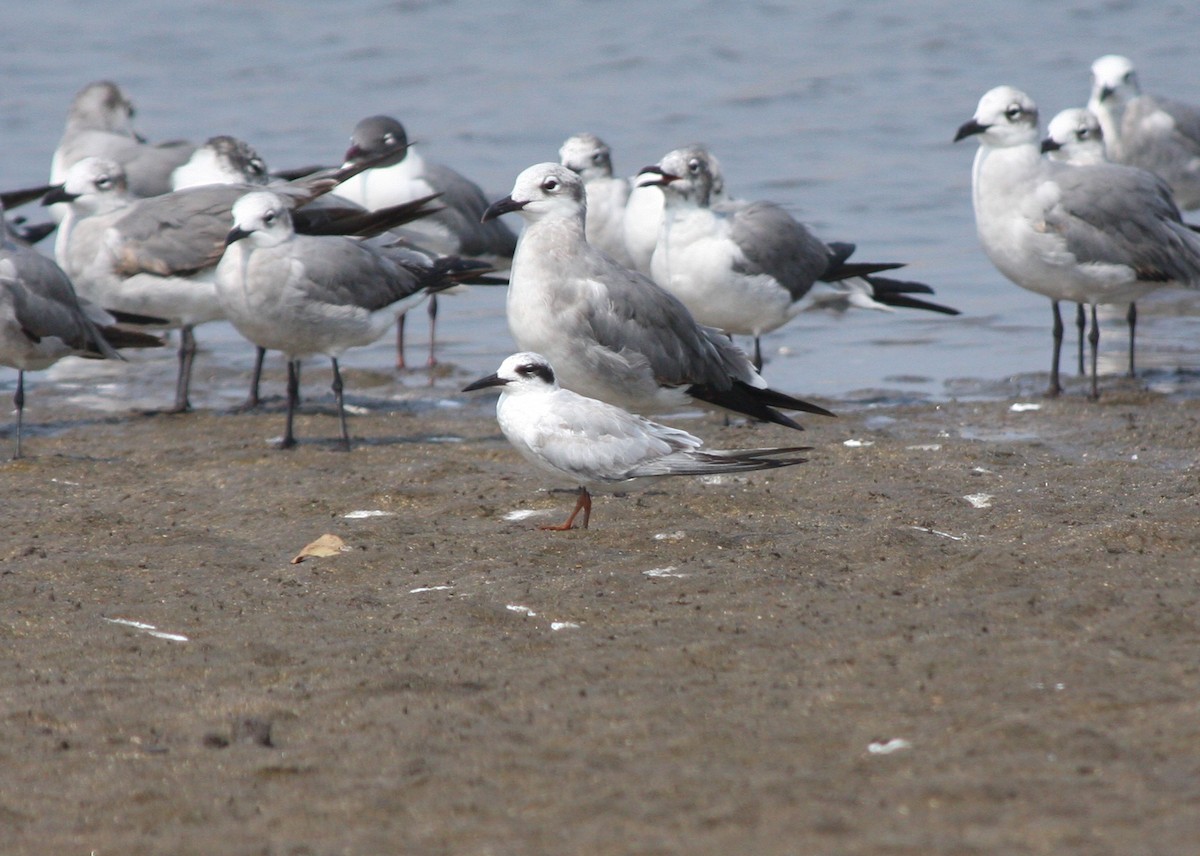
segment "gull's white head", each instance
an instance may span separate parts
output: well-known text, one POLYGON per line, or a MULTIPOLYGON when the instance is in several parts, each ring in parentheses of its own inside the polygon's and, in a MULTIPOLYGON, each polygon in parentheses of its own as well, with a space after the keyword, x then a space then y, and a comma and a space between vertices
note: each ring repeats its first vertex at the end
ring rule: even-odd
POLYGON ((1035 103, 1027 94, 1013 87, 1005 85, 992 88, 980 99, 973 118, 960 127, 954 138, 956 142, 969 136, 977 136, 982 144, 998 148, 1033 144, 1037 143, 1038 110, 1035 103))
POLYGON ((289 205, 281 196, 269 191, 254 191, 241 196, 232 208, 234 224, 226 239, 226 246, 249 236, 257 246, 267 247, 275 246, 288 240, 295 235, 289 205))
POLYGON ((1053 159, 1076 165, 1088 165, 1106 162, 1103 134, 1098 118, 1089 110, 1082 108, 1069 108, 1058 113, 1049 123, 1046 136, 1041 143, 1042 151, 1053 159))
POLYGON ((1133 64, 1128 58, 1118 55, 1105 55, 1094 61, 1091 68, 1092 74, 1092 85, 1091 104, 1111 104, 1122 105, 1139 94, 1139 86, 1133 64))
POLYGON ((593 133, 581 133, 569 137, 561 146, 559 152, 561 165, 567 167, 581 176, 585 184, 596 179, 612 177, 613 171, 610 146, 593 133))
POLYGON ((269 180, 267 168, 261 156, 248 144, 232 136, 223 135, 210 138, 194 152, 191 158, 172 173, 172 185, 175 190, 212 184, 243 184, 266 185, 269 180))
POLYGON ((110 81, 103 80, 89 83, 74 96, 68 115, 68 126, 75 130, 94 130, 105 131, 136 138, 132 123, 135 112, 133 105, 116 84, 110 81))
POLYGON ((469 384, 463 391, 470 391, 491 387, 500 387, 505 394, 524 394, 557 390, 559 385, 548 360, 542 355, 531 352, 520 352, 506 358, 495 373, 469 384))
POLYGON ((115 210, 124 207, 129 200, 125 170, 117 163, 104 158, 88 157, 79 161, 69 169, 63 183, 45 195, 42 200, 45 205, 61 202, 71 203, 73 209, 82 214, 97 214, 115 210))
POLYGON ((482 218, 484 223, 503 214, 515 211, 519 212, 528 220, 533 221, 548 216, 563 218, 576 217, 582 220, 586 207, 586 199, 582 177, 560 164, 546 162, 531 166, 518 175, 511 194, 489 206, 482 218))
POLYGON ((719 163, 703 145, 694 144, 670 151, 656 166, 643 169, 639 175, 639 187, 648 184, 661 186, 668 200, 682 199, 703 207, 708 207, 720 191, 721 179, 719 163))

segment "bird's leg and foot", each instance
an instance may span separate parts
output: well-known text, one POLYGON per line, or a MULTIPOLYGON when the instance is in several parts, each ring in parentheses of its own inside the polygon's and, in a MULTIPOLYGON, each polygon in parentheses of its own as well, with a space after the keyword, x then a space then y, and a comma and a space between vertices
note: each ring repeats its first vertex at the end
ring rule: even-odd
POLYGON ((279 449, 293 449, 297 444, 293 429, 294 414, 299 398, 299 360, 288 360, 287 392, 287 407, 284 438, 280 442, 279 449))
POLYGON ((189 399, 190 380, 197 347, 192 325, 184 325, 181 329, 180 345, 178 353, 179 365, 176 390, 175 403, 166 413, 186 413, 192 409, 189 399))
POLYGON ((580 486, 576 504, 573 511, 564 523, 560 525, 543 525, 538 528, 547 531, 566 531, 571 529, 576 518, 580 511, 583 510, 583 519, 581 528, 587 529, 592 505, 591 497, 586 487, 580 486))
POLYGON ((266 348, 256 347, 256 354, 250 387, 247 398, 240 404, 234 407, 231 412, 236 413, 248 412, 257 408, 261 404, 260 393, 260 387, 266 352, 266 348))
POLYGON ((756 370, 757 371, 761 372, 763 365, 763 359, 761 349, 760 337, 756 335, 754 337, 754 349, 753 364, 756 370))
POLYGON ((18 370, 17 386, 14 396, 14 405, 16 412, 16 446, 13 458, 15 460, 22 458, 22 441, 23 411, 25 402, 24 385, 24 370, 18 370))
POLYGON ((435 354, 436 332, 436 323, 438 311, 438 303, 436 295, 429 297, 427 309, 430 322, 429 345, 429 349, 427 361, 427 368, 434 368, 437 364, 437 360, 435 354))
POLYGON ((1053 330, 1053 338, 1054 342, 1050 383, 1046 393, 1047 397, 1056 397, 1061 393, 1062 389, 1059 381, 1060 377, 1059 369, 1060 365, 1061 348, 1064 334, 1064 327, 1058 301, 1052 301, 1052 308, 1054 321, 1053 330))
POLYGON ((405 370, 407 367, 404 355, 404 334, 406 317, 406 313, 401 313, 397 319, 397 334, 396 341, 397 353, 395 366, 399 370, 405 370))
POLYGON ((1099 399, 1097 374, 1098 366, 1098 345, 1100 337, 1096 306, 1094 303, 1091 307, 1091 326, 1088 338, 1091 349, 1091 389, 1089 399, 1094 401, 1099 399))
POLYGON ((1135 366, 1135 342, 1137 319, 1138 318, 1136 303, 1130 302, 1126 318, 1129 330, 1128 373, 1130 378, 1136 377, 1135 366))
POLYGON ((344 386, 337 359, 332 357, 333 379, 332 387, 337 408, 341 434, 341 449, 348 452, 351 448, 345 411, 343 393, 344 386))
POLYGON ((1076 324, 1078 335, 1078 374, 1081 376, 1086 376, 1085 358, 1085 343, 1087 323, 1085 305, 1081 303, 1077 305, 1076 320, 1076 324))

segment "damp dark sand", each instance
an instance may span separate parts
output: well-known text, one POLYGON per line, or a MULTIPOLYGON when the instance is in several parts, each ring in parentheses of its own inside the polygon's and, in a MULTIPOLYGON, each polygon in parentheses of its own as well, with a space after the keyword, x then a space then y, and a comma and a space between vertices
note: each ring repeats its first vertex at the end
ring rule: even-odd
MULTIPOLYGON (((1079 396, 879 407, 838 406, 839 420, 806 419, 812 461, 793 469, 718 482, 668 479, 597 499, 590 531, 542 532, 535 525, 565 518, 574 497, 554 492, 501 439, 486 399, 458 408, 374 406, 352 420, 355 450, 344 455, 325 442, 337 429, 323 396, 299 422, 300 448, 284 453, 268 445, 283 423, 278 405, 258 414, 103 415, 30 394, 28 458, 0 465, 4 509, 0 545, 0 824, 5 854, 936 854, 1193 853, 1200 828, 1200 483, 1200 404, 1111 384, 1097 405, 1079 396), (290 563, 303 546, 327 532, 342 537, 348 552, 290 563)), ((722 447, 795 443, 783 428, 732 426, 707 416, 680 423, 722 447)))

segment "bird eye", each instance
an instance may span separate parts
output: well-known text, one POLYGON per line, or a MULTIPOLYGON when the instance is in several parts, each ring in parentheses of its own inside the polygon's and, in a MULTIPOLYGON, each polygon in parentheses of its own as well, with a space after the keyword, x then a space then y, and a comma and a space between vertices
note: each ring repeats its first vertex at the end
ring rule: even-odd
POLYGON ((271 210, 264 213, 263 220, 264 224, 269 225, 275 221, 276 217, 276 211, 271 210))
POLYGON ((261 159, 255 158, 250 160, 249 165, 249 171, 254 175, 260 176, 265 174, 266 170, 265 165, 261 159))
POLYGON ((536 366, 532 364, 524 364, 517 367, 516 370, 518 374, 525 376, 533 374, 536 370, 536 366))
POLYGON ((394 145, 396 140, 394 134, 389 132, 384 135, 383 139, 384 145, 390 146, 394 145))
POLYGON ((1020 118, 1024 111, 1019 104, 1012 104, 1004 112, 1005 117, 1011 121, 1015 121, 1020 118))
POLYGON ((544 191, 549 192, 553 192, 558 189, 559 183, 557 179, 551 177, 544 180, 541 186, 544 191))
POLYGON ((702 163, 698 158, 692 158, 688 164, 688 168, 691 173, 696 174, 701 171, 702 163))
POLYGON ((101 176, 95 180, 95 186, 100 189, 107 189, 112 186, 112 180, 107 176, 101 176))

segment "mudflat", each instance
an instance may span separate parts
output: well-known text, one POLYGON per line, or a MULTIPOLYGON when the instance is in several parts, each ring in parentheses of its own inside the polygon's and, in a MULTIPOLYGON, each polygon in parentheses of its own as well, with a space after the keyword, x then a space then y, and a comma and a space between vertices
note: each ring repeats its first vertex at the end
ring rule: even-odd
POLYGON ((283 426, 279 406, 237 416, 209 409, 181 416, 104 415, 30 397, 25 459, 1 463, 0 563, 0 828, 8 854, 928 854, 1194 854, 1200 826, 1200 401, 1113 386, 1097 404, 1069 396, 875 407, 830 403, 839 419, 805 418, 805 434, 702 417, 679 423, 718 448, 811 443, 811 461, 793 468, 729 479, 660 479, 597 498, 589 531, 540 532, 566 516, 574 500, 527 466, 499 435, 488 398, 464 398, 460 408, 358 401, 353 452, 335 451, 336 420, 319 394, 298 421, 299 448, 283 453, 269 444, 283 426), (304 546, 329 533, 348 549, 294 563, 304 546))

